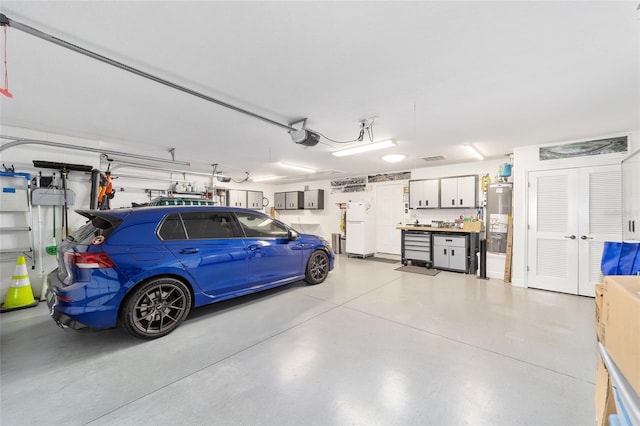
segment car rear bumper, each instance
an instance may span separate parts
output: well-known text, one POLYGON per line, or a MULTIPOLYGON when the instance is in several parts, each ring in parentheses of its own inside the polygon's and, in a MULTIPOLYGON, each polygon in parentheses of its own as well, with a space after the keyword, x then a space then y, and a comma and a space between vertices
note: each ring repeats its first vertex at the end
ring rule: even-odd
POLYGON ((50 315, 55 322, 62 328, 82 329, 87 327, 87 325, 80 322, 59 311, 55 310, 55 305, 56 297, 54 293, 47 290, 46 299, 47 305, 49 308, 50 315))
POLYGON ((73 284, 65 287, 58 277, 58 270, 56 269, 49 274, 46 279, 46 300, 50 315, 55 322, 62 327, 77 329, 88 327, 97 328, 106 328, 115 327, 117 323, 118 305, 114 300, 119 300, 118 294, 121 289, 119 285, 110 285, 93 281, 73 284), (105 288, 113 288, 112 292, 105 292, 105 288), (100 295, 100 297, 92 297, 92 295, 100 295))

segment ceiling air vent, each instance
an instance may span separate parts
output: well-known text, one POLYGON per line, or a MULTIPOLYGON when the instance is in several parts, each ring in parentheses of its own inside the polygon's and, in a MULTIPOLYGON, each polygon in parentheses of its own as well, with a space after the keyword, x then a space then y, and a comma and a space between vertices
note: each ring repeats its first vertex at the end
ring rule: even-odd
POLYGON ((447 158, 443 155, 433 155, 435 156, 422 157, 422 160, 429 162, 444 160, 447 158))

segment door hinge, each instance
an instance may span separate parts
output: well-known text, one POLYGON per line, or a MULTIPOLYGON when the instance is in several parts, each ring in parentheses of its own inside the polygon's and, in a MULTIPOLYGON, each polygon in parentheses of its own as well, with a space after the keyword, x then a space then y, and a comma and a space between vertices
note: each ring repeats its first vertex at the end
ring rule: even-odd
POLYGON ((526 268, 527 272, 529 272, 529 269, 530 271, 528 264, 526 268))

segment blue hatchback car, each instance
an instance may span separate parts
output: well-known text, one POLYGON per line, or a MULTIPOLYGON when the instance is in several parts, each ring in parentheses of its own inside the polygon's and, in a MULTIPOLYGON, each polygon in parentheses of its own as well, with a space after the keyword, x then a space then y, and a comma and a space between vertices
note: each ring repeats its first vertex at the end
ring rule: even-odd
POLYGON ((175 330, 187 316, 192 308, 260 291, 304 279, 309 284, 323 283, 334 264, 334 255, 327 241, 317 236, 299 233, 285 224, 260 212, 240 208, 199 206, 177 207, 146 207, 116 210, 77 210, 90 221, 67 238, 58 248, 58 268, 47 276, 47 301, 51 316, 59 325, 74 328, 108 328, 120 325, 133 336, 146 339, 158 338, 175 330))

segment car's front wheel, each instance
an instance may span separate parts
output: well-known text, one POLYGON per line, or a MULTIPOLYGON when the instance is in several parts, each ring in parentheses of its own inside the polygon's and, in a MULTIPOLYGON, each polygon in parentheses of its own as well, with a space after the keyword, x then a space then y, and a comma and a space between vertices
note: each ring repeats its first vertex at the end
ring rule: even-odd
POLYGON ((191 294, 185 283, 173 278, 165 277, 152 280, 136 288, 126 300, 121 313, 121 322, 124 329, 130 334, 138 338, 149 339, 161 337, 175 330, 187 316, 191 308, 191 294))
POLYGON ((305 281, 308 283, 313 285, 321 283, 325 280, 329 272, 329 258, 326 252, 322 250, 316 250, 311 255, 307 263, 305 274, 305 281))

